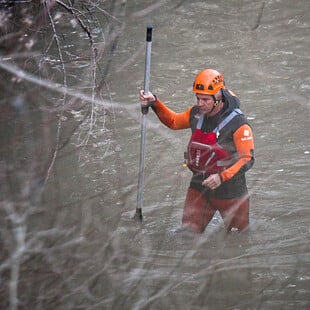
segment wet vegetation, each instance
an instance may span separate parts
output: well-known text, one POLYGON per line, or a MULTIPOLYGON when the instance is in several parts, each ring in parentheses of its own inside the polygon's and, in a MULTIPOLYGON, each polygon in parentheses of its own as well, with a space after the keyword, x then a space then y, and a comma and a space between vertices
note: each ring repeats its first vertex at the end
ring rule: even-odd
MULTIPOLYGON (((84 257, 74 253, 81 245, 86 247, 91 244, 85 238, 89 225, 89 211, 80 205, 73 213, 68 213, 75 203, 66 201, 63 195, 66 195, 65 182, 72 182, 58 178, 55 164, 61 157, 64 162, 74 153, 80 152, 90 144, 93 136, 100 130, 103 144, 107 143, 113 133, 108 130, 108 126, 113 125, 113 113, 109 109, 109 91, 106 84, 106 78, 109 72, 109 60, 123 26, 122 15, 127 1, 53 0, 43 0, 0 1, 0 90, 1 94, 0 111, 0 234, 0 309, 56 309, 60 305, 67 309, 75 308, 78 303, 89 305, 97 299, 89 290, 98 277, 94 275, 88 278, 79 273, 86 274, 95 266, 90 262, 92 251, 84 257), (80 274, 79 279, 74 281, 76 271, 80 274), (106 125, 107 114, 112 120, 106 125), (50 210, 46 210, 46 205, 51 206, 50 210), (60 153, 67 146, 65 153, 60 153), (102 20, 96 19, 99 14, 102 20)), ((75 164, 63 165, 64 169, 74 169, 75 164)), ((67 178, 73 175, 68 171, 67 178)))

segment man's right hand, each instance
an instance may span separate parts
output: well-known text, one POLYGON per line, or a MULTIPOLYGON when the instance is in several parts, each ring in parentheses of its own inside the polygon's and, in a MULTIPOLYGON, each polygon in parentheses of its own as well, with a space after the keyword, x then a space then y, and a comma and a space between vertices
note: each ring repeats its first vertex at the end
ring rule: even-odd
POLYGON ((154 95, 150 92, 149 91, 146 95, 144 92, 144 90, 140 90, 140 95, 139 97, 141 104, 142 107, 148 107, 153 105, 156 99, 154 95))

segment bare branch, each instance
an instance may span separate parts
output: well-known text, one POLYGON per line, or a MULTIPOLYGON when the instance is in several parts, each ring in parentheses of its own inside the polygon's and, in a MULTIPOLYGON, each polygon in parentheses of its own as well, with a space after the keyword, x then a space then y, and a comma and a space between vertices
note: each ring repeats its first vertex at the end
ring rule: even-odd
MULTIPOLYGON (((21 69, 10 63, 6 61, 4 57, 0 57, 0 67, 5 70, 13 74, 19 78, 35 84, 61 94, 66 94, 70 96, 87 102, 92 103, 92 99, 97 104, 102 106, 107 109, 110 108, 118 108, 120 109, 125 107, 120 104, 115 102, 112 103, 108 101, 96 98, 94 99, 90 96, 86 94, 62 85, 58 83, 54 83, 48 80, 43 79, 21 69)), ((126 107, 126 109, 134 109, 134 107, 126 107)))

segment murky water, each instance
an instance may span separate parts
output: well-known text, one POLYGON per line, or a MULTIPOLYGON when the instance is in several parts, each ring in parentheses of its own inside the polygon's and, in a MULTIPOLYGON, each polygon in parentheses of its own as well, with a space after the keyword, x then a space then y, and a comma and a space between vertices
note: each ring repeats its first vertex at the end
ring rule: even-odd
MULTIPOLYGON (((227 86, 235 91, 241 99, 243 109, 249 117, 254 129, 256 150, 256 164, 248 174, 248 183, 251 193, 251 232, 245 236, 224 234, 220 219, 215 219, 203 235, 186 241, 175 232, 179 225, 185 192, 190 176, 181 169, 182 155, 187 143, 188 133, 179 132, 166 136, 166 132, 153 115, 149 115, 149 120, 144 207, 145 220, 141 232, 135 236, 142 244, 143 251, 137 259, 142 265, 136 269, 137 274, 130 278, 133 286, 138 288, 133 295, 128 287, 133 308, 226 309, 306 309, 310 303, 309 252, 309 138, 309 73, 307 69, 309 42, 309 3, 301 0, 295 5, 288 1, 223 1, 217 2, 193 1, 172 9, 173 5, 165 6, 153 15, 154 34, 151 83, 151 89, 174 110, 183 110, 195 101, 190 90, 196 71, 205 67, 215 67, 225 75, 227 86)), ((142 87, 143 58, 141 54, 135 65, 128 67, 125 82, 120 74, 114 77, 111 87, 115 91, 114 100, 135 104, 135 91, 142 87)), ((137 165, 128 167, 129 175, 134 175, 138 162, 139 128, 130 126, 124 119, 117 125, 122 143, 121 157, 137 165)), ((140 46, 140 42, 135 35, 132 42, 121 41, 120 52, 115 61, 120 61, 128 52, 140 46)), ((118 229, 125 235, 131 235, 127 228, 130 212, 123 212, 118 229)), ((128 188, 130 194, 125 203, 126 208, 134 207, 135 192, 128 188)), ((134 23, 127 28, 143 37, 141 23, 134 23)), ((134 241, 129 250, 136 247, 134 241)))
POLYGON ((44 192, 40 210, 29 218, 33 231, 42 231, 38 241, 46 243, 43 248, 33 243, 42 250, 32 260, 39 266, 37 271, 27 263, 28 269, 21 281, 33 278, 39 289, 28 292, 36 296, 34 304, 40 309, 40 300, 45 309, 168 309, 308 309, 310 305, 309 186, 310 148, 309 140, 310 116, 309 36, 310 2, 306 0, 294 2, 289 0, 249 1, 234 0, 230 1, 164 1, 148 15, 132 13, 152 5, 152 1, 128 2, 117 18, 126 20, 126 30, 121 33, 112 55, 103 59, 102 67, 110 69, 106 80, 109 93, 106 97, 116 107, 97 115, 97 122, 86 148, 76 150, 74 144, 80 143, 85 132, 81 126, 69 143, 60 153, 44 192), (150 23, 154 25, 150 89, 174 110, 181 111, 195 103, 191 88, 196 72, 205 67, 214 67, 226 77, 226 85, 240 97, 242 110, 247 114, 254 130, 256 163, 247 174, 248 185, 251 195, 250 232, 242 235, 234 233, 226 234, 220 217, 216 216, 203 234, 198 236, 177 232, 180 225, 184 200, 191 173, 182 168, 183 155, 190 133, 186 131, 173 132, 163 126, 152 112, 148 114, 143 211, 144 220, 142 224, 131 220, 136 208, 140 139, 140 112, 137 98, 139 89, 143 88, 145 25, 150 23), (59 231, 49 239, 43 236, 47 228, 59 231))

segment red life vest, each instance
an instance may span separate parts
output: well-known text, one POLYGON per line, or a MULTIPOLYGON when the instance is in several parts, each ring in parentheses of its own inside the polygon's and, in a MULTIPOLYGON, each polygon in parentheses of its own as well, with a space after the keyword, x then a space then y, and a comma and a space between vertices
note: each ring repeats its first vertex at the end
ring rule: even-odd
POLYGON ((195 130, 192 135, 188 145, 188 152, 187 165, 190 170, 196 173, 208 174, 208 175, 220 172, 233 163, 233 159, 231 153, 224 149, 217 143, 219 132, 222 128, 228 124, 235 116, 242 113, 240 110, 236 109, 231 112, 212 132, 203 132, 201 129, 204 118, 204 115, 201 115, 198 122, 195 130))

